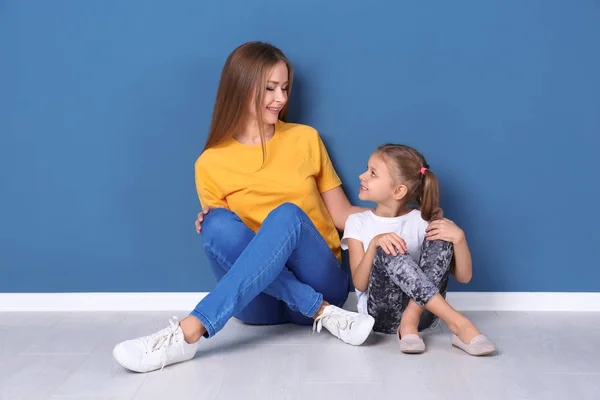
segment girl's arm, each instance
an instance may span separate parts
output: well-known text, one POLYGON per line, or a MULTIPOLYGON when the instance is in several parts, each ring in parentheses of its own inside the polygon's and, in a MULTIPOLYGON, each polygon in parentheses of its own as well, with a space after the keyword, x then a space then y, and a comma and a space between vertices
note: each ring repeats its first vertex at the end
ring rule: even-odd
POLYGON ((453 243, 454 253, 455 265, 451 272, 457 281, 464 284, 469 283, 472 277, 472 260, 471 255, 464 232, 453 222, 447 219, 432 221, 427 228, 425 236, 426 240, 442 240, 453 243))
POLYGON ((335 188, 322 193, 321 196, 326 207, 337 229, 343 231, 349 215, 366 211, 369 209, 355 206, 352 206, 343 190, 341 186, 335 188))
POLYGON ((466 241, 466 239, 463 235, 463 239, 457 242, 453 242, 454 250, 455 265, 452 271, 453 275, 457 281, 464 284, 469 283, 472 277, 472 263, 471 254, 466 241))
POLYGON ((376 247, 372 245, 373 241, 370 243, 366 252, 365 253, 363 243, 355 239, 347 239, 349 258, 349 262, 352 275, 353 286, 360 291, 365 292, 368 287, 370 273, 373 265, 373 261, 376 253, 376 247))
POLYGON ((382 247, 383 251, 389 254, 397 255, 397 251, 403 254, 406 252, 406 242, 394 233, 385 233, 377 236, 371 240, 365 252, 363 243, 359 240, 348 238, 347 240, 349 255, 349 260, 352 276, 353 284, 355 288, 362 292, 367 290, 371 271, 373 266, 373 263, 378 247, 382 247))

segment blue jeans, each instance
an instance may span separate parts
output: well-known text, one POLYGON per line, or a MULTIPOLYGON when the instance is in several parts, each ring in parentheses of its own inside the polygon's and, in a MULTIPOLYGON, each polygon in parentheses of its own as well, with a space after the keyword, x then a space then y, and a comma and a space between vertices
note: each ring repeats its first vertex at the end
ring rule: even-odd
POLYGON ((202 322, 207 331, 206 337, 212 336, 220 330, 232 316, 250 324, 279 324, 284 323, 309 324, 324 300, 341 307, 348 297, 348 275, 323 238, 306 214, 296 205, 284 203, 269 214, 256 234, 246 226, 238 216, 229 210, 219 208, 210 210, 201 226, 204 249, 218 282, 216 286, 196 307, 191 314, 202 322))

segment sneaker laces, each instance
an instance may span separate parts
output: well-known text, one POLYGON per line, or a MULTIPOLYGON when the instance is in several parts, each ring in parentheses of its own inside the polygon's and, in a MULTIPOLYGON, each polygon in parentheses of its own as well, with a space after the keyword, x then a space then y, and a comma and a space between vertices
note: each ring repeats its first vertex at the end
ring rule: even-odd
POLYGON ((313 334, 316 330, 319 334, 321 332, 323 324, 325 324, 327 329, 338 337, 340 337, 340 331, 350 329, 355 319, 351 315, 341 312, 337 312, 333 311, 335 312, 325 313, 325 312, 316 318, 313 324, 313 334))
MULTIPOLYGON (((170 326, 164 329, 146 337, 143 341, 147 351, 152 352, 157 351, 161 352, 161 372, 163 370, 167 360, 167 350, 173 343, 173 341, 179 328, 179 319, 175 316, 169 319, 170 326)), ((180 343, 182 354, 185 352, 182 341, 180 343)))

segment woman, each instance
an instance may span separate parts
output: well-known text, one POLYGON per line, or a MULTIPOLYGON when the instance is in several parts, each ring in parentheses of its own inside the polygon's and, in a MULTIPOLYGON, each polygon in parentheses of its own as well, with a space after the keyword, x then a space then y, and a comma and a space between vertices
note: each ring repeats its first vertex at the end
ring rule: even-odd
POLYGON ((348 277, 341 265, 341 251, 338 229, 343 231, 348 215, 365 210, 350 205, 317 131, 308 126, 284 122, 293 75, 291 63, 278 48, 259 42, 250 42, 238 47, 228 58, 223 69, 206 146, 195 165, 197 191, 204 209, 196 223, 199 232, 201 222, 204 248, 218 282, 214 288, 181 323, 174 318, 168 327, 154 334, 118 344, 113 351, 114 358, 124 367, 137 372, 147 372, 193 358, 200 337, 213 337, 233 315, 247 324, 312 324, 319 332, 323 326, 341 340, 352 345, 360 345, 366 340, 375 322, 371 316, 341 310, 348 294, 348 277))

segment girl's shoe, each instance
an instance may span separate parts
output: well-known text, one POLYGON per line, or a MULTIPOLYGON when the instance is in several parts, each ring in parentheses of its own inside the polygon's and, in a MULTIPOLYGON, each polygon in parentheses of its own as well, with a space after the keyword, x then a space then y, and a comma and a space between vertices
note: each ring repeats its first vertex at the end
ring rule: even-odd
POLYGON ((452 345, 460 349, 473 356, 485 356, 494 353, 496 349, 493 343, 483 335, 478 335, 473 338, 469 344, 464 343, 458 336, 454 335, 452 337, 452 345))
POLYGON ((410 354, 420 354, 424 352, 426 348, 424 341, 420 337, 419 335, 413 334, 408 334, 403 337, 398 336, 400 344, 400 349, 403 353, 410 354))

